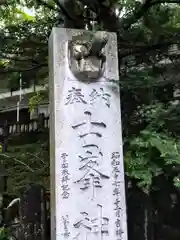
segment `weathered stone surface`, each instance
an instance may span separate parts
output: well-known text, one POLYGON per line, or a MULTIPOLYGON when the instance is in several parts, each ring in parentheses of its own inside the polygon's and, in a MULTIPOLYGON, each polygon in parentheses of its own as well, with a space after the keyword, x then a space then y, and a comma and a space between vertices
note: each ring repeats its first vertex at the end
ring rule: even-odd
POLYGON ((69 68, 67 46, 73 35, 79 34, 83 31, 75 30, 54 28, 49 42, 50 94, 51 124, 50 123, 51 175, 51 226, 52 234, 51 239, 104 240, 127 240, 126 219, 126 210, 124 184, 124 175, 121 128, 120 96, 118 84, 119 77, 118 71, 116 34, 107 32, 109 39, 104 51, 106 56, 106 60, 104 74, 98 81, 79 81, 74 75, 69 68))
POLYGON ((94 57, 89 57, 89 58, 81 60, 79 66, 75 60, 73 60, 70 66, 71 66, 71 70, 77 78, 81 80, 81 81, 88 82, 96 80, 100 78, 101 77, 104 70, 104 68, 101 68, 102 62, 102 61, 94 57))
POLYGON ((72 36, 72 40, 68 41, 68 57, 69 67, 74 75, 78 80, 85 81, 92 81, 97 80, 103 75, 105 67, 106 57, 103 51, 108 41, 108 35, 104 32, 96 32, 94 33, 90 31, 83 31, 82 35, 78 35, 72 36))

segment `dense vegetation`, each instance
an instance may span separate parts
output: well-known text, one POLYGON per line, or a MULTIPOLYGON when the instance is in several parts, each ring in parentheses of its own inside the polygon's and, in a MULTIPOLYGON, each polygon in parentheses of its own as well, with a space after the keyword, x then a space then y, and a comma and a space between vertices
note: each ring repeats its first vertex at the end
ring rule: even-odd
MULTIPOLYGON (((48 56, 48 38, 53 26, 80 28, 88 27, 88 29, 104 30, 116 32, 118 39, 119 63, 120 80, 123 130, 125 165, 126 175, 130 185, 141 190, 152 200, 155 193, 161 193, 169 196, 172 191, 179 199, 180 173, 180 126, 179 122, 180 112, 180 106, 176 92, 180 87, 179 73, 180 69, 180 7, 179 0, 145 0, 141 1, 131 0, 107 0, 103 1, 71 0, 69 4, 63 4, 57 0, 9 0, 6 4, 0 6, 0 49, 0 79, 7 79, 10 89, 17 88, 19 83, 19 77, 21 73, 25 85, 35 81, 42 83, 47 82, 48 72, 47 62, 48 56), (23 7, 34 8, 34 16, 27 14, 23 7), (86 11, 83 6, 87 6, 86 11)), ((35 174, 43 163, 46 155, 30 158, 22 151, 13 150, 7 155, 18 159, 29 165, 33 162, 34 171, 29 176, 35 174)), ((18 165, 16 174, 14 170, 13 183, 23 181, 25 173, 18 165)), ((39 151, 38 143, 31 146, 34 152, 39 151)), ((164 201, 171 205, 171 201, 164 197, 164 201)), ((38 100, 38 94, 33 100, 38 100)), ((177 239, 171 235, 170 239, 177 239)), ((166 209, 166 203, 162 209, 166 209)))

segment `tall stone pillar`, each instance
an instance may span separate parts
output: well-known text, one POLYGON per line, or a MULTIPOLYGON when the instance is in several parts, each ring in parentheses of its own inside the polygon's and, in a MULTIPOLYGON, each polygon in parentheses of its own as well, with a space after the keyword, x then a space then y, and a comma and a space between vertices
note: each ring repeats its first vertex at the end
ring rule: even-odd
POLYGON ((50 94, 50 110, 51 114, 50 133, 50 141, 51 157, 50 161, 51 169, 51 228, 52 234, 51 239, 55 240, 127 240, 127 228, 124 177, 120 102, 116 33, 98 32, 94 33, 83 30, 79 30, 54 28, 49 41, 49 62, 50 74, 49 78, 50 94))

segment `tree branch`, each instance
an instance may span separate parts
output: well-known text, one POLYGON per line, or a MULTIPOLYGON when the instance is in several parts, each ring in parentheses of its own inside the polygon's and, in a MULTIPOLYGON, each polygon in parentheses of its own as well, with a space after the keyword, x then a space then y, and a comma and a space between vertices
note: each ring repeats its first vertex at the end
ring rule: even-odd
POLYGON ((67 28, 80 28, 80 29, 84 27, 83 21, 85 18, 81 16, 77 16, 74 11, 75 7, 75 4, 73 0, 71 1, 67 0, 69 1, 54 0, 54 1, 58 6, 60 10, 65 17, 64 27, 67 28))
POLYGON ((7 0, 0 0, 0 6, 3 5, 7 4, 7 0))
POLYGON ((4 69, 0 69, 0 74, 10 73, 15 72, 25 72, 29 71, 43 67, 45 67, 49 65, 46 63, 42 63, 44 64, 41 64, 34 66, 33 67, 24 69, 25 68, 17 68, 19 69, 15 68, 10 68, 4 69))
POLYGON ((125 19, 121 22, 121 26, 123 29, 124 30, 128 30, 132 24, 136 23, 140 18, 144 16, 150 8, 158 4, 169 3, 173 3, 180 4, 179 0, 154 0, 156 1, 151 0, 147 0, 143 3, 145 4, 142 4, 140 8, 134 12, 134 14, 129 17, 129 21, 127 18, 125 19))
POLYGON ((45 7, 49 8, 51 10, 57 11, 57 9, 52 6, 51 5, 47 3, 42 0, 36 0, 40 3, 39 4, 44 6, 45 7))
POLYGON ((23 162, 12 156, 6 155, 8 154, 1 153, 0 155, 10 159, 12 159, 16 162, 20 164, 25 166, 26 168, 27 166, 27 170, 28 168, 31 172, 35 172, 34 171, 30 166, 23 162))
POLYGON ((117 32, 119 31, 120 33, 120 23, 119 19, 116 15, 115 12, 113 12, 110 8, 103 5, 101 5, 100 9, 98 14, 99 18, 104 24, 105 29, 111 32, 117 32))
POLYGON ((176 4, 180 4, 180 1, 178 0, 157 0, 155 1, 154 1, 149 5, 153 6, 153 5, 166 3, 167 4, 173 4, 171 3, 176 4))
POLYGON ((7 55, 1 53, 0 56, 0 58, 5 59, 19 61, 32 61, 35 59, 25 57, 11 56, 9 54, 7 55))
POLYGON ((57 5, 65 17, 69 19, 70 20, 76 20, 74 19, 69 15, 68 11, 66 11, 66 10, 62 4, 59 2, 61 1, 55 0, 54 1, 57 5))
POLYGON ((36 155, 38 154, 32 154, 28 152, 26 154, 37 159, 43 163, 44 164, 46 163, 38 156, 36 155))
POLYGON ((152 43, 146 44, 136 44, 132 45, 128 43, 122 42, 119 43, 120 47, 119 53, 119 57, 122 58, 129 56, 133 54, 141 54, 145 52, 155 51, 156 50, 160 50, 166 47, 168 47, 174 44, 179 44, 180 42, 179 38, 179 34, 178 31, 175 35, 174 32, 172 35, 167 37, 167 39, 164 39, 164 41, 159 42, 151 44, 152 43), (128 49, 122 52, 121 53, 121 48, 122 50, 126 49, 128 49))

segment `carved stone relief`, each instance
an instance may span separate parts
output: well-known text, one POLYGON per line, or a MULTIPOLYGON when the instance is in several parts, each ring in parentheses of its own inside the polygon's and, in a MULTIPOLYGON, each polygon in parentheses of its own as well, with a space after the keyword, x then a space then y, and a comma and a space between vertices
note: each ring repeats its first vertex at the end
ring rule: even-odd
POLYGON ((90 32, 86 32, 80 35, 73 36, 71 41, 68 42, 68 56, 69 66, 72 72, 77 79, 83 81, 91 81, 96 80, 102 76, 104 72, 105 67, 106 57, 103 51, 108 41, 108 35, 103 32, 98 32, 94 33, 90 32))

